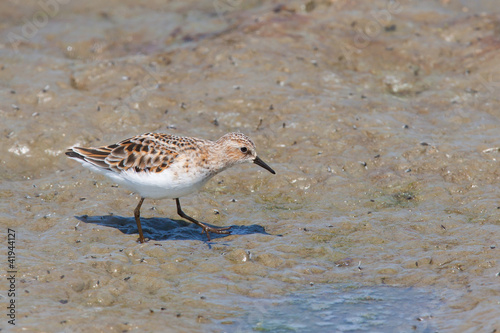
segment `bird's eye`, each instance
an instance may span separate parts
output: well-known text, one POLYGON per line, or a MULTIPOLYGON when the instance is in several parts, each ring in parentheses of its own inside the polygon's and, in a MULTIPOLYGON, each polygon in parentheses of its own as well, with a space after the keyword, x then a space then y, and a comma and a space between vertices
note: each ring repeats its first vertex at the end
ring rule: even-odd
POLYGON ((240 150, 242 153, 247 153, 248 150, 247 147, 241 147, 240 150))

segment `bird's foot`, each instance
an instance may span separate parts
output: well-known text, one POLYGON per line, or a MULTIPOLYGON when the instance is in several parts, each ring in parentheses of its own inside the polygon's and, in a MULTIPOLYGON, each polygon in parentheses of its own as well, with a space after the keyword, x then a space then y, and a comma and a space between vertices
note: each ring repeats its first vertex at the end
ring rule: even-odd
POLYGON ((145 238, 141 236, 140 235, 136 241, 138 243, 145 243, 149 241, 150 240, 149 238, 145 238))
POLYGON ((205 233, 206 233, 209 242, 211 240, 210 236, 210 232, 218 234, 231 234, 231 232, 229 229, 232 227, 213 227, 205 225, 203 225, 202 228, 202 234, 205 233))

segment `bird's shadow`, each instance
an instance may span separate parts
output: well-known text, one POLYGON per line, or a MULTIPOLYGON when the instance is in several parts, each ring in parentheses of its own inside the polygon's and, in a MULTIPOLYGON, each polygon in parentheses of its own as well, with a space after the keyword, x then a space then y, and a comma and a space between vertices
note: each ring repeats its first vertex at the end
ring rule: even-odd
MULTIPOLYGON (((183 220, 174 220, 166 218, 141 218, 141 224, 143 232, 145 238, 153 241, 174 240, 192 240, 207 241, 207 237, 200 227, 192 223, 187 222, 183 220)), ((126 234, 138 234, 137 225, 133 217, 126 217, 113 215, 99 216, 93 216, 83 215, 74 217, 85 223, 90 223, 102 226, 111 227, 115 228, 126 234)), ((230 235, 268 234, 262 226, 253 224, 248 226, 232 225, 230 229, 230 235)), ((228 234, 220 234, 210 233, 211 240, 228 236, 228 234)))

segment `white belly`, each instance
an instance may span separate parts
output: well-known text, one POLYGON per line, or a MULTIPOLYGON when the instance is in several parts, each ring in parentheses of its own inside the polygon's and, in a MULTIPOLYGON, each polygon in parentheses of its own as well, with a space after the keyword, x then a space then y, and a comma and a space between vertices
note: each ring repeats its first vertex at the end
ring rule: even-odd
POLYGON ((87 163, 82 163, 86 166, 93 170, 105 175, 113 181, 128 188, 133 191, 138 193, 142 197, 146 198, 159 199, 169 198, 173 199, 182 197, 197 191, 202 188, 213 175, 209 173, 205 168, 197 171, 186 172, 186 169, 176 168, 174 165, 160 173, 150 172, 137 173, 131 169, 120 173, 113 172, 96 167, 87 163))

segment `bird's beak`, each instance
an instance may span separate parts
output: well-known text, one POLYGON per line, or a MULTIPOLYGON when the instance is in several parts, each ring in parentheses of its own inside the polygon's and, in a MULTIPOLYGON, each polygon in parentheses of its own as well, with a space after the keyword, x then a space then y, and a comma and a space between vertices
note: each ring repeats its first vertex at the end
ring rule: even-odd
POLYGON ((276 174, 276 172, 263 161, 258 157, 255 157, 254 161, 253 162, 258 165, 272 173, 272 174, 276 174))

